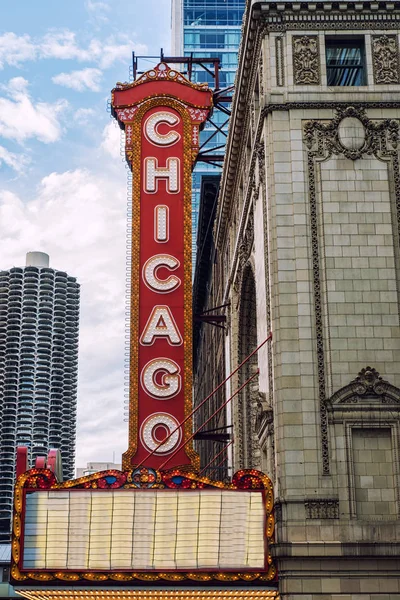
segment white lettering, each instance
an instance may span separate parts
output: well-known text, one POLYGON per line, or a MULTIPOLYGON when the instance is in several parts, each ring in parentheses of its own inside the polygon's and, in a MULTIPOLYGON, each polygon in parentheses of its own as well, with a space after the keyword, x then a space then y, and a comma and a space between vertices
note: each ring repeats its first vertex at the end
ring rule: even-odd
POLYGON ((145 135, 148 140, 155 145, 160 146, 170 146, 176 143, 181 137, 179 133, 175 131, 170 131, 165 134, 161 134, 158 130, 158 126, 162 123, 166 123, 171 126, 179 124, 180 118, 176 115, 167 111, 163 111, 155 113, 148 117, 145 123, 145 135))
POLYGON ((155 208, 155 221, 154 225, 155 227, 155 231, 154 236, 156 241, 160 243, 164 243, 168 241, 169 237, 169 210, 167 206, 163 205, 157 205, 155 208))
POLYGON ((141 373, 141 384, 144 390, 153 398, 163 400, 167 400, 177 395, 181 388, 181 380, 180 369, 177 363, 171 359, 165 358, 158 358, 150 361, 146 364, 141 373))
POLYGON ((175 275, 171 274, 165 279, 161 279, 158 275, 158 269, 164 267, 172 271, 176 269, 180 266, 179 260, 168 254, 159 254, 151 257, 144 263, 142 271, 143 280, 150 289, 158 293, 167 293, 171 292, 179 287, 181 283, 181 279, 175 275))
POLYGON ((154 157, 147 157, 144 162, 145 172, 145 192, 150 193, 156 193, 158 190, 158 179, 165 179, 167 183, 167 189, 168 193, 178 193, 180 188, 179 181, 179 165, 180 161, 178 158, 172 157, 167 159, 165 167, 158 167, 158 159, 154 157))
POLYGON ((169 344, 174 346, 181 345, 183 341, 180 333, 169 307, 167 306, 156 306, 153 309, 144 328, 139 342, 143 345, 152 345, 156 338, 166 338, 169 344))

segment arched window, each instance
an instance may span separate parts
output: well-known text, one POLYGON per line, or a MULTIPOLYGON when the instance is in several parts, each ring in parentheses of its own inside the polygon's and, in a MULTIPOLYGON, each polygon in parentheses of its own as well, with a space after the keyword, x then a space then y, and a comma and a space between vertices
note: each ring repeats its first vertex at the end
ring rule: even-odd
MULTIPOLYGON (((240 296, 238 353, 239 365, 257 346, 256 288, 254 274, 250 265, 247 265, 244 270, 240 296)), ((236 424, 236 435, 240 448, 240 468, 249 468, 255 466, 253 461, 254 431, 254 413, 251 396, 252 386, 252 382, 241 391, 238 401, 238 407, 239 423, 236 424)), ((239 370, 239 386, 241 386, 254 372, 258 367, 256 354, 239 370)))

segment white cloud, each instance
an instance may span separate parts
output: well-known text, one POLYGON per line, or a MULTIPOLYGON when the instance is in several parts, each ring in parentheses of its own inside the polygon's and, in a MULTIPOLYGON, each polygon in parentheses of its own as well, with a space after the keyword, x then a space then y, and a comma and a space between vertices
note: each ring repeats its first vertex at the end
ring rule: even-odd
POLYGON ((74 59, 80 62, 95 62, 103 69, 110 68, 116 61, 127 62, 131 61, 132 50, 143 54, 147 52, 147 46, 134 41, 126 35, 122 34, 115 36, 110 36, 104 40, 93 38, 86 48, 80 47, 76 40, 76 34, 68 30, 59 32, 52 32, 46 35, 40 47, 40 56, 47 58, 70 59, 74 59))
POLYGON ((80 108, 75 111, 73 115, 73 119, 76 123, 80 125, 84 125, 88 123, 90 119, 94 117, 96 115, 96 111, 94 109, 90 108, 80 108))
POLYGON ((127 448, 127 424, 123 422, 124 399, 125 249, 126 180, 123 162, 111 166, 119 170, 96 173, 83 169, 50 174, 42 179, 38 188, 28 197, 22 198, 7 190, 0 192, 0 252, 2 268, 23 265, 26 251, 39 250, 49 253, 51 266, 76 277, 81 285, 81 302, 78 401, 78 438, 77 455, 78 467, 91 460, 111 459, 113 450, 119 455, 127 448))
POLYGON ((17 154, 11 152, 2 146, 0 146, 0 167, 2 163, 3 163, 11 168, 18 173, 22 173, 29 161, 29 160, 25 155, 17 154))
POLYGON ((103 131, 101 147, 104 152, 108 154, 115 159, 123 158, 124 154, 121 150, 124 146, 123 136, 124 134, 114 120, 111 120, 105 127, 103 131))
POLYGON ((24 61, 33 60, 36 58, 37 50, 29 35, 18 36, 12 32, 7 32, 0 36, 0 68, 2 69, 6 63, 12 66, 20 66, 24 61))
POLYGON ((90 12, 95 12, 103 10, 107 12, 108 12, 112 9, 110 7, 106 2, 102 1, 90 0, 86 0, 85 3, 85 8, 90 12))
MULTIPOLYGON (((0 69, 7 65, 20 67, 24 62, 41 59, 75 60, 79 62, 88 62, 95 63, 101 68, 108 68, 118 61, 127 62, 131 60, 132 49, 141 54, 147 53, 147 45, 136 42, 130 37, 124 34, 120 34, 103 39, 95 38, 91 39, 87 45, 83 46, 79 43, 76 33, 67 29, 47 32, 42 38, 35 39, 26 34, 19 36, 12 32, 7 32, 0 36, 0 69)), ((98 4, 104 5, 103 10, 107 5, 101 2, 91 2, 91 6, 98 4)))
POLYGON ((88 12, 93 20, 98 22, 99 24, 103 24, 108 22, 109 20, 106 14, 110 12, 111 8, 107 3, 103 1, 93 0, 85 0, 85 7, 88 12))
POLYGON ((91 60, 91 53, 86 49, 81 48, 76 41, 76 34, 69 30, 63 30, 61 31, 53 31, 46 34, 38 44, 38 50, 41 58, 49 58, 65 60, 70 59, 74 59, 80 61, 87 61, 91 60))
POLYGON ((88 89, 94 91, 100 91, 100 81, 103 73, 97 68, 87 68, 80 70, 67 73, 61 73, 52 78, 52 82, 81 92, 88 89))
POLYGON ((30 138, 36 138, 45 143, 55 142, 61 136, 62 130, 60 122, 60 116, 68 106, 67 100, 59 100, 53 103, 33 102, 28 92, 28 81, 22 77, 17 77, 10 80, 7 86, 2 86, 9 97, 0 97, 0 136, 20 142, 30 138))
POLYGON ((92 41, 92 51, 97 54, 97 59, 101 68, 106 69, 110 67, 116 62, 130 62, 133 50, 139 54, 147 54, 147 46, 143 44, 139 44, 134 42, 126 36, 121 35, 117 38, 113 37, 108 38, 103 46, 97 41, 92 41))

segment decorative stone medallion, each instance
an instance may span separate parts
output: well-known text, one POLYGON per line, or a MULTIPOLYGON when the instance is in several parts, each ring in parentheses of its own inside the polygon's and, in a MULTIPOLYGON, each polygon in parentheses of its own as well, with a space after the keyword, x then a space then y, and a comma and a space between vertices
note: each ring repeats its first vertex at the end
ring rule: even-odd
POLYGON ((363 146, 365 144, 366 134, 364 126, 360 120, 356 117, 345 117, 340 123, 338 127, 338 134, 339 140, 343 147, 350 150, 360 150, 363 146))

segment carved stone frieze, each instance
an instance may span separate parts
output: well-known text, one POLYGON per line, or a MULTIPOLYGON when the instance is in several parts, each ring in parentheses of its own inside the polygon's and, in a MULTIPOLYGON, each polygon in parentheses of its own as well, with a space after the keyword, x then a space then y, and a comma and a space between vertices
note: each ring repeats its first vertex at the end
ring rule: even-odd
POLYGON ((258 397, 256 400, 256 406, 255 425, 255 430, 259 438, 261 438, 264 429, 273 422, 273 410, 271 406, 266 399, 266 394, 262 392, 258 392, 258 397))
POLYGON ((250 212, 245 233, 239 247, 238 257, 237 272, 236 278, 234 284, 234 289, 236 293, 239 293, 241 286, 243 275, 244 268, 251 254, 252 249, 254 240, 254 218, 253 211, 251 208, 250 212))
POLYGON ((307 151, 307 161, 312 251, 313 284, 316 336, 316 347, 318 374, 323 474, 328 475, 330 471, 326 384, 325 345, 322 309, 321 269, 320 260, 321 253, 317 209, 317 182, 318 164, 333 155, 342 155, 352 160, 371 155, 392 163, 394 202, 397 211, 398 233, 400 237, 400 180, 398 147, 400 126, 398 121, 389 119, 378 121, 371 121, 362 107, 345 107, 339 106, 333 119, 326 121, 310 121, 304 125, 304 141, 307 151))
POLYGON ((259 77, 259 85, 260 95, 263 96, 264 92, 264 83, 263 64, 263 55, 261 52, 259 60, 259 67, 258 71, 259 77))
POLYGON ((341 408, 345 405, 353 405, 371 403, 400 405, 400 390, 381 377, 378 371, 374 368, 368 366, 361 370, 356 378, 347 385, 336 392, 329 400, 329 404, 333 409, 336 405, 341 408))
POLYGON ((276 523, 280 523, 282 520, 282 505, 280 502, 276 502, 274 506, 274 514, 276 523))
POLYGON ((392 119, 387 119, 377 122, 371 121, 366 114, 365 109, 351 106, 344 108, 337 108, 335 117, 327 123, 316 121, 307 122, 304 129, 306 147, 310 151, 324 152, 328 155, 335 154, 341 154, 352 160, 358 159, 365 155, 377 155, 388 150, 397 150, 399 139, 399 122, 392 119))
POLYGON ((400 81, 399 56, 399 52, 397 36, 393 35, 383 35, 379 36, 372 36, 372 53, 374 77, 374 84, 398 84, 400 81))
POLYGON ((281 87, 285 85, 284 59, 283 44, 283 37, 278 35, 275 39, 276 68, 276 78, 277 86, 281 87))
POLYGON ((294 83, 297 85, 320 85, 320 64, 319 41, 317 36, 293 36, 292 40, 293 58, 293 67, 294 83))
POLYGON ((308 499, 304 502, 306 513, 306 519, 339 519, 339 501, 336 499, 308 499))
POLYGON ((275 3, 275 8, 269 6, 268 15, 264 18, 263 31, 268 32, 281 32, 293 30, 315 30, 319 31, 335 29, 339 31, 380 29, 385 30, 398 29, 398 14, 393 9, 393 2, 381 2, 380 11, 374 10, 365 2, 357 5, 366 5, 361 14, 359 9, 354 10, 354 3, 326 3, 328 10, 319 11, 315 10, 316 2, 311 2, 312 10, 308 10, 309 3, 302 3, 303 10, 294 10, 294 2, 275 3))
MULTIPOLYGON (((261 468, 261 453, 259 439, 256 430, 256 423, 259 409, 260 397, 258 378, 257 376, 250 385, 250 405, 249 409, 250 431, 250 438, 247 443, 250 443, 249 454, 250 463, 252 468, 261 468)), ((253 372, 257 370, 255 364, 252 368, 253 372)))

